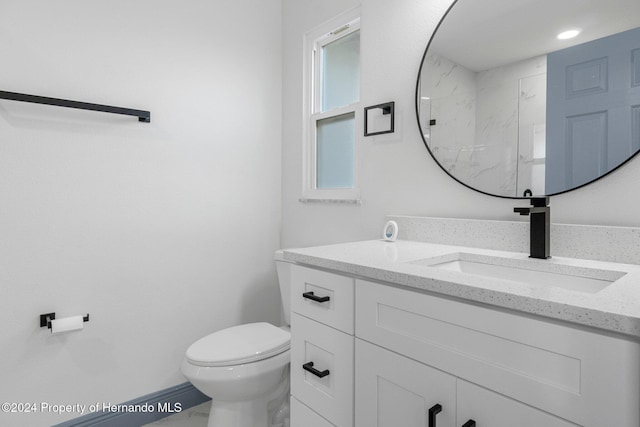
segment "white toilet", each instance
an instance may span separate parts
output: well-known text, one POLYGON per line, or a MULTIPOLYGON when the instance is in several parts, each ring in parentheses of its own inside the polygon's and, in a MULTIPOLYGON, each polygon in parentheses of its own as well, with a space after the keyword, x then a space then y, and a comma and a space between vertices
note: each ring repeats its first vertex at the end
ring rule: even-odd
MULTIPOLYGON (((261 322, 236 326, 215 332, 198 340, 187 349, 181 368, 183 374, 194 386, 206 395, 212 398, 208 427, 289 427, 289 387, 290 335, 288 327, 277 327, 268 323, 261 322)), ((286 324, 290 325, 290 264, 283 260, 282 251, 276 251, 275 258, 286 324)))

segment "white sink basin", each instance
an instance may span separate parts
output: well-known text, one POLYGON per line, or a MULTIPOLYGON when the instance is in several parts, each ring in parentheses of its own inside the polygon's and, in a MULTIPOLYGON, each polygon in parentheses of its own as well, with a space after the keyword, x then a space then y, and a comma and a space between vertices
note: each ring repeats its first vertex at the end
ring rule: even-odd
POLYGON ((449 270, 477 276, 487 277, 521 283, 536 287, 553 287, 588 293, 597 293, 626 274, 618 271, 580 267, 555 263, 545 260, 523 259, 515 259, 459 252, 440 256, 412 261, 408 263, 444 270, 449 270))

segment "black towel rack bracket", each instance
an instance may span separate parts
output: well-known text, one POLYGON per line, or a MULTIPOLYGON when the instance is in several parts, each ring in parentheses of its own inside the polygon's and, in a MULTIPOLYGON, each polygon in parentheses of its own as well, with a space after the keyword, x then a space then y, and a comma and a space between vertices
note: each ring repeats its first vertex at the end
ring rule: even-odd
POLYGON ((40 96, 17 93, 4 91, 0 91, 0 99, 4 99, 16 101, 33 103, 79 109, 126 115, 132 116, 136 116, 140 122, 150 123, 150 112, 148 111, 111 106, 60 99, 40 96))

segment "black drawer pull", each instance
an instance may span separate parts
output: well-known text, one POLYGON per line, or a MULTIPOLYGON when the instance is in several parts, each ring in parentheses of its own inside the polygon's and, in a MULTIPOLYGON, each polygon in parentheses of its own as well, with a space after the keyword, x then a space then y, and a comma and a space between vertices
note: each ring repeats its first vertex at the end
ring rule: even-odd
POLYGON ((436 404, 428 410, 428 427, 436 427, 436 415, 442 411, 442 407, 440 404, 436 404))
POLYGON ((464 427, 474 427, 476 426, 476 422, 473 420, 471 419, 466 422, 466 423, 461 426, 464 427))
POLYGON ((319 371, 312 366, 314 366, 314 362, 309 362, 302 365, 303 369, 307 371, 320 378, 322 378, 329 375, 331 373, 328 369, 323 371, 319 371))
POLYGON ((330 300, 330 296, 319 297, 314 295, 314 292, 310 291, 311 292, 306 292, 302 294, 303 297, 320 303, 327 302, 330 300))

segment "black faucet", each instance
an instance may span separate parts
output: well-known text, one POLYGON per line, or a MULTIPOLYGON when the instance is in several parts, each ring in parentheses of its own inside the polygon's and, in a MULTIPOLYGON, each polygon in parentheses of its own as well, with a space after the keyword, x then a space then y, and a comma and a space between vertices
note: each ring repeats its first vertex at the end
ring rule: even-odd
POLYGON ((550 258, 550 216, 549 197, 531 197, 531 207, 518 207, 514 208, 514 212, 524 215, 530 215, 530 257, 533 258, 545 259, 550 258))

